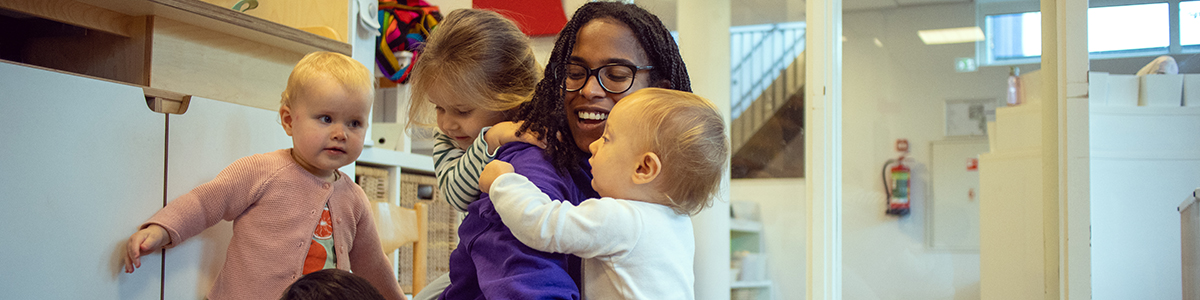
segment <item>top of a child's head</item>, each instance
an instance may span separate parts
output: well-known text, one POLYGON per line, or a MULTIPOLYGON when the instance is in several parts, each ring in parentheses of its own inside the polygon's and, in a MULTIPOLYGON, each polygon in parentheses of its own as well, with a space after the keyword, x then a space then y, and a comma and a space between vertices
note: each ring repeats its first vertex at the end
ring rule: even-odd
POLYGON ((623 111, 638 113, 636 128, 645 133, 644 140, 649 151, 658 155, 662 164, 662 170, 654 185, 661 192, 665 193, 673 204, 672 208, 678 213, 692 215, 711 205, 713 196, 718 189, 730 151, 723 118, 713 103, 703 97, 687 92, 657 88, 644 88, 629 95, 616 104, 624 107, 623 111))
POLYGON ((490 111, 509 111, 529 101, 541 76, 541 66, 537 61, 528 37, 522 33, 516 23, 493 11, 474 9, 458 9, 449 13, 432 31, 413 67, 411 86, 412 98, 409 116, 409 125, 432 126, 436 121, 432 104, 435 99, 456 101, 473 107, 490 111))
POLYGON ((280 300, 332 300, 337 299, 360 300, 381 300, 385 298, 365 279, 348 271, 336 269, 324 269, 303 276, 288 287, 281 296, 280 300))
POLYGON ((352 94, 362 95, 370 103, 374 98, 375 80, 371 71, 363 64, 343 54, 322 51, 307 54, 295 66, 288 79, 287 85, 282 94, 281 106, 290 106, 306 92, 310 85, 319 80, 333 80, 341 84, 344 89, 352 94))

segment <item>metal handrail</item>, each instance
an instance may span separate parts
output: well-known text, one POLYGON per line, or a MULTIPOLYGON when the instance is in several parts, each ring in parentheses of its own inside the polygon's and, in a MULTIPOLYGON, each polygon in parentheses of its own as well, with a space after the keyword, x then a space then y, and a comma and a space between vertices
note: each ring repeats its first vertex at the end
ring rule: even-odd
POLYGON ((749 107, 751 103, 755 100, 803 50, 805 23, 800 22, 730 27, 731 55, 739 59, 731 65, 731 117, 736 118, 749 107))

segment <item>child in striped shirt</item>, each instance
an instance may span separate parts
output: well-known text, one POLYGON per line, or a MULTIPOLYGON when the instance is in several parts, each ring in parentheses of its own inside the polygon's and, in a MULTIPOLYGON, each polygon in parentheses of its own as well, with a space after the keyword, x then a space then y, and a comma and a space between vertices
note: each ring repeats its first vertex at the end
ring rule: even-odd
POLYGON ((451 205, 464 213, 468 205, 479 197, 478 176, 500 146, 508 142, 521 141, 533 144, 541 144, 533 134, 519 134, 520 122, 511 122, 516 110, 531 99, 535 86, 540 80, 541 67, 537 62, 528 37, 523 34, 513 22, 492 11, 469 9, 452 11, 432 32, 419 59, 414 66, 412 81, 412 99, 409 111, 409 125, 427 126, 434 125, 438 128, 433 155, 439 189, 451 205))

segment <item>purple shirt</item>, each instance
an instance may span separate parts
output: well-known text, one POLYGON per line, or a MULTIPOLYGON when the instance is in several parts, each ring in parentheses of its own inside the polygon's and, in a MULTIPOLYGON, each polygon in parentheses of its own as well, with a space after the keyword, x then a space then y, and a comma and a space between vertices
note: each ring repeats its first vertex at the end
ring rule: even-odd
MULTIPOLYGON (((468 213, 459 227, 460 245, 451 253, 449 270, 451 285, 445 289, 440 299, 579 299, 580 258, 571 255, 541 252, 527 247, 514 237, 495 210, 488 194, 482 194, 480 199, 468 205, 468 213)), ((541 148, 526 143, 508 143, 498 149, 494 159, 511 163, 516 172, 525 176, 552 199, 564 199, 577 205, 585 199, 599 197, 590 185, 591 178, 586 161, 581 161, 580 168, 573 170, 564 175, 557 172, 550 161, 546 159, 541 148)))

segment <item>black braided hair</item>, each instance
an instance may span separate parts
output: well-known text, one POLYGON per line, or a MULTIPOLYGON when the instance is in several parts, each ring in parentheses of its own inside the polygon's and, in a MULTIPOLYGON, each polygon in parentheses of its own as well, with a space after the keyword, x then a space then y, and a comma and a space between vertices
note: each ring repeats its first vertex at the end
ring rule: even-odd
POLYGON ((617 20, 629 27, 635 35, 651 64, 649 81, 652 87, 664 80, 670 83, 669 89, 691 92, 690 83, 686 68, 674 39, 658 17, 635 5, 616 2, 590 2, 579 8, 560 32, 544 72, 543 79, 538 83, 532 100, 520 109, 517 119, 526 121, 521 129, 546 137, 547 147, 545 153, 560 173, 579 168, 579 163, 589 155, 577 147, 567 121, 564 109, 565 93, 562 87, 565 78, 560 66, 568 63, 579 29, 594 19, 609 18, 617 20))

